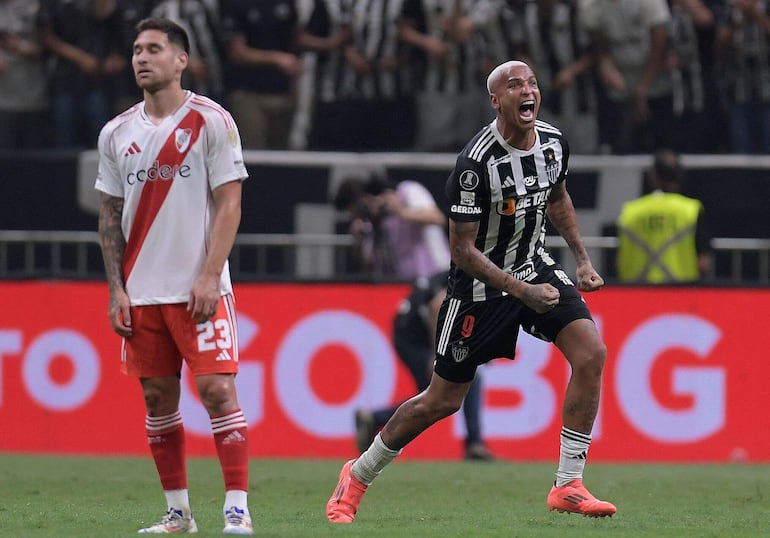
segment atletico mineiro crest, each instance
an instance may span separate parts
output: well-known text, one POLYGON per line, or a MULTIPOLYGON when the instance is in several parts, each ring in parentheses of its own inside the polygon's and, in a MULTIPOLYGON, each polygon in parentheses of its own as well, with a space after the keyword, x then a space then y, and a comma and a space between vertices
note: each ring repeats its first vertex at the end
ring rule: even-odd
POLYGON ((546 174, 550 183, 553 184, 557 183, 559 172, 559 162, 557 161, 555 153, 551 147, 544 149, 543 153, 545 164, 545 168, 546 174))

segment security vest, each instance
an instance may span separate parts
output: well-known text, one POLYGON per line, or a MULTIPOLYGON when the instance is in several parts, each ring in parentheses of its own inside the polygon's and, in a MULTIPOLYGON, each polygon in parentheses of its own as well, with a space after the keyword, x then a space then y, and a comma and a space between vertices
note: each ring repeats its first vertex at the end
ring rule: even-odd
POLYGON ((668 283, 694 281, 699 278, 698 255, 696 248, 695 235, 698 217, 703 208, 700 201, 675 193, 666 193, 657 191, 624 204, 618 220, 618 278, 624 282, 651 283, 668 283))

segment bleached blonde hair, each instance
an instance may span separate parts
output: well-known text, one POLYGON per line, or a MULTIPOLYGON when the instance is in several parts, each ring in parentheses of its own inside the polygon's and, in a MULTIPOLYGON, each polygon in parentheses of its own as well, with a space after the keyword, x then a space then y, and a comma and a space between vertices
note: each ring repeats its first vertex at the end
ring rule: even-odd
POLYGON ((506 71, 512 67, 517 66, 522 66, 529 67, 527 63, 517 60, 509 60, 499 65, 492 70, 487 79, 487 89, 489 94, 492 95, 492 86, 497 79, 503 75, 506 71))

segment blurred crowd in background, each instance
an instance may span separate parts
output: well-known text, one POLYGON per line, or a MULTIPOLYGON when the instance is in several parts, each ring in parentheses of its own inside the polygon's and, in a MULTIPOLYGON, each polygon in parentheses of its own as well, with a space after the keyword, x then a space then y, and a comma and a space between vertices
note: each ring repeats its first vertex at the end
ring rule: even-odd
POLYGON ((574 154, 643 154, 667 147, 682 153, 769 154, 770 150, 770 0, 0 0, 0 150, 95 148, 99 129, 108 119, 142 99, 132 77, 131 54, 135 23, 150 15, 174 19, 187 29, 193 43, 184 86, 224 103, 239 123, 244 149, 372 151, 457 151, 492 116, 485 80, 492 67, 509 58, 526 60, 536 70, 543 97, 540 119, 554 123, 566 133, 574 154))

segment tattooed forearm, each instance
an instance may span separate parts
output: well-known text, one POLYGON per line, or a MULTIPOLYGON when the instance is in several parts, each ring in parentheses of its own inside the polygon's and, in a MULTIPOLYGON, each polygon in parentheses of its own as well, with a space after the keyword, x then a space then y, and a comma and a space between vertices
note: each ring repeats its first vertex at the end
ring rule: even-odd
POLYGON ((111 294, 116 289, 122 289, 124 285, 122 267, 126 244, 121 225, 124 199, 103 194, 99 217, 99 231, 105 271, 111 294))
POLYGON ((588 260, 588 254, 584 247, 579 229, 575 210, 571 198, 564 187, 559 190, 555 190, 548 204, 547 211, 548 217, 558 232, 562 236, 572 252, 577 262, 580 263, 588 260))
POLYGON ((504 291, 516 297, 520 295, 522 283, 496 265, 493 261, 476 248, 475 239, 478 232, 478 223, 470 222, 465 223, 452 220, 450 224, 450 248, 452 259, 457 266, 470 275, 487 285, 504 291))

